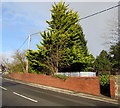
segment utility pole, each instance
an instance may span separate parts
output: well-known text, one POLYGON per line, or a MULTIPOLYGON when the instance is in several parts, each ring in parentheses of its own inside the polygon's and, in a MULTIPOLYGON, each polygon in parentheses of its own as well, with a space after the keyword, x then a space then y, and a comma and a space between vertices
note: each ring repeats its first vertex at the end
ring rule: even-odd
MULTIPOLYGON (((35 32, 37 33, 30 34, 28 38, 28 50, 30 50, 30 48, 31 36, 37 34, 41 32, 35 32)), ((26 73, 28 73, 29 66, 28 59, 26 62, 26 73)))
MULTIPOLYGON (((30 50, 30 45, 31 39, 31 35, 29 35, 28 40, 28 50, 30 50)), ((28 73, 28 71, 29 65, 28 67, 29 64, 27 59, 26 64, 26 73, 28 73)))
POLYGON ((28 51, 30 49, 30 45, 31 39, 31 35, 29 35, 28 40, 28 51))

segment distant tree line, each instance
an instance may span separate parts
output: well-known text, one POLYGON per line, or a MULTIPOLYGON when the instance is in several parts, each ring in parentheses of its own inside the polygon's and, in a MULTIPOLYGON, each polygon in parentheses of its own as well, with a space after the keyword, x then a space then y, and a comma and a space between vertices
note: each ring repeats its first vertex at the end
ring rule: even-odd
POLYGON ((96 59, 94 63, 94 67, 96 71, 111 71, 120 72, 120 41, 118 41, 115 45, 111 45, 110 50, 109 52, 108 52, 104 50, 101 51, 100 55, 96 57, 96 59))
POLYGON ((109 71, 116 72, 120 72, 120 20, 118 16, 116 16, 118 15, 114 16, 114 21, 113 19, 110 23, 109 21, 108 33, 107 36, 108 38, 106 42, 109 46, 110 44, 109 51, 104 51, 106 50, 101 51, 100 55, 98 56, 97 57, 94 63, 95 70, 98 71, 109 71))

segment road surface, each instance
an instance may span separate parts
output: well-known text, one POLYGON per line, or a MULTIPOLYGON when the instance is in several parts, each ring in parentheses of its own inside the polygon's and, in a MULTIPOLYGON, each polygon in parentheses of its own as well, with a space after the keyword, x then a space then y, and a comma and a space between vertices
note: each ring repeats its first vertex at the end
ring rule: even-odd
POLYGON ((76 106, 82 107, 85 106, 96 106, 96 107, 100 106, 104 106, 106 108, 108 107, 109 108, 112 106, 113 108, 117 108, 119 107, 115 107, 119 105, 115 104, 99 101, 85 98, 81 97, 75 96, 70 95, 56 92, 39 88, 30 86, 23 84, 8 80, 4 79, 2 79, 2 86, 0 86, 0 89, 2 89, 2 106, 34 106, 66 106, 66 108, 68 108, 72 106, 74 106, 73 108, 76 106))

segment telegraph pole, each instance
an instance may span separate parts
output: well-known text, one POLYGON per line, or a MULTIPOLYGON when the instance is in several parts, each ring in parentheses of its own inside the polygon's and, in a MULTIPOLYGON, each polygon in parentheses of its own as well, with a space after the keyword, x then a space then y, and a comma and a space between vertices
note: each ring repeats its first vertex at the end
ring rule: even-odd
MULTIPOLYGON (((30 50, 31 37, 31 36, 39 33, 41 32, 35 32, 37 33, 30 34, 28 38, 28 50, 30 50)), ((26 62, 26 73, 28 73, 29 66, 28 59, 26 62)))
MULTIPOLYGON (((31 39, 31 35, 29 35, 28 40, 28 50, 30 50, 30 45, 31 39)), ((28 71, 29 65, 28 67, 29 64, 27 59, 26 64, 26 73, 28 73, 28 71)))

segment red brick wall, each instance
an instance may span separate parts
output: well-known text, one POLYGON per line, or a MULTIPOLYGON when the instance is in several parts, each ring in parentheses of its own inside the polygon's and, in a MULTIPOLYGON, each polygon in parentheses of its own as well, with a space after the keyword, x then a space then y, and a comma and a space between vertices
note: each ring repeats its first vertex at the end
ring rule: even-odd
POLYGON ((110 77, 110 94, 112 98, 118 99, 119 98, 118 94, 119 95, 118 87, 119 89, 118 77, 110 77))
POLYGON ((100 86, 99 77, 70 77, 64 81, 64 80, 50 76, 46 75, 39 74, 31 73, 33 74, 27 73, 11 73, 13 74, 8 75, 12 78, 25 81, 39 84, 51 86, 55 87, 62 88, 75 91, 80 92, 91 94, 96 95, 100 95, 100 86))
POLYGON ((110 94, 113 99, 115 96, 115 85, 114 82, 115 84, 114 80, 115 82, 114 77, 110 77, 110 94))

